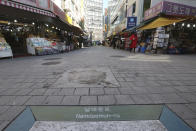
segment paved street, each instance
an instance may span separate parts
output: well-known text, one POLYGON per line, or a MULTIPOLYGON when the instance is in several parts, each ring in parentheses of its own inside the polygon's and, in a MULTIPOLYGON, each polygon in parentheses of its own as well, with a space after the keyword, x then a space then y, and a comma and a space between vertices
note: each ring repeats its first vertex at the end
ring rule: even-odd
POLYGON ((68 53, 56 55, 32 57, 18 58, 13 60, 7 59, 0 60, 0 130, 1 130, 29 105, 116 105, 139 104, 165 104, 173 111, 192 127, 196 130, 196 55, 157 55, 131 54, 129 52, 105 47, 90 47, 68 53), (100 83, 96 81, 100 79, 100 83), (102 79, 107 79, 107 82, 102 79), (106 73, 99 73, 103 71, 106 73))

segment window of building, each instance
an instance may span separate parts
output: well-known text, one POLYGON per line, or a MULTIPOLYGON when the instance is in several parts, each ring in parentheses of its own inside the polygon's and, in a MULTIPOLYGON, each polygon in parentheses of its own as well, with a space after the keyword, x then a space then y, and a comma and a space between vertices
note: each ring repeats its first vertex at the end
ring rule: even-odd
POLYGON ((136 11, 136 1, 133 5, 132 12, 133 15, 136 11))
POLYGON ((143 15, 144 15, 144 12, 148 9, 149 9, 151 4, 151 0, 144 0, 143 15))

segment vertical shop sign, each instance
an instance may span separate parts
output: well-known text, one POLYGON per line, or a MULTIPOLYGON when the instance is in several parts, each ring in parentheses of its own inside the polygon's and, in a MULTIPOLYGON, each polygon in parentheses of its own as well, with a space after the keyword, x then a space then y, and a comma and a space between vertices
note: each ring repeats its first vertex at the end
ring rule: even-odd
POLYGON ((135 27, 137 24, 137 17, 128 17, 127 20, 127 29, 129 29, 135 27))

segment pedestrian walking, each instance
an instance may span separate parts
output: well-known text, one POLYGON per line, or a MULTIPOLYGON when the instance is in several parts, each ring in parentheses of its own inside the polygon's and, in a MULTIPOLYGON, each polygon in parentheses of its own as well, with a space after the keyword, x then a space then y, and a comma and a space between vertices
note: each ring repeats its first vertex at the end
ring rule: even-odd
POLYGON ((131 38, 129 38, 131 42, 130 47, 130 51, 131 53, 133 49, 135 54, 135 50, 137 46, 138 38, 136 32, 135 32, 129 37, 131 38))

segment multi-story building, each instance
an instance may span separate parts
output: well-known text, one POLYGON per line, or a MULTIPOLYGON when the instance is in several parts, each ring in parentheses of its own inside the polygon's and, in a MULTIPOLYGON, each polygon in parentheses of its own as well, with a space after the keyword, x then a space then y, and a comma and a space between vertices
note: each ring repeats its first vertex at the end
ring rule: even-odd
POLYGON ((86 19, 85 23, 88 30, 89 34, 91 34, 92 40, 103 40, 103 0, 85 0, 85 19, 86 19))
POLYGON ((109 27, 109 31, 108 35, 111 36, 109 35, 115 34, 119 32, 125 28, 126 28, 126 0, 110 0, 109 3, 110 6, 108 7, 109 13, 109 19, 110 23, 109 27))
POLYGON ((78 25, 81 25, 81 22, 85 21, 84 20, 84 0, 54 0, 52 1, 56 3, 55 4, 65 11, 65 14, 67 18, 67 21, 71 24, 80 28, 82 27, 78 25))
POLYGON ((61 0, 65 2, 62 3, 64 4, 62 8, 65 10, 68 16, 66 17, 69 17, 71 20, 70 24, 71 23, 74 25, 79 27, 80 22, 84 19, 84 5, 83 7, 84 0, 61 0))
POLYGON ((110 18, 110 32, 108 34, 109 36, 113 34, 115 34, 125 29, 126 29, 127 23, 127 17, 131 17, 133 16, 137 17, 137 24, 140 24, 143 20, 144 13, 149 7, 150 9, 151 0, 111 0, 108 2, 112 3, 111 6, 110 8, 109 6, 110 18))

